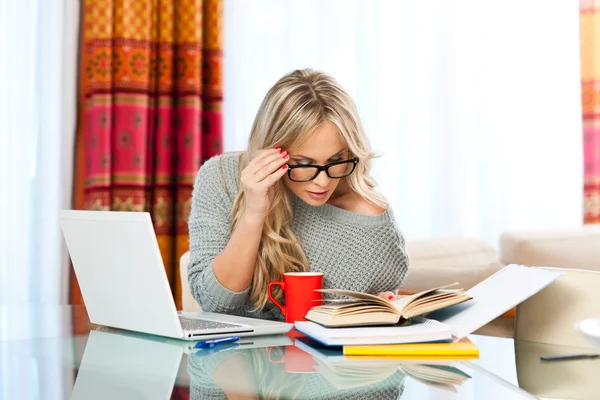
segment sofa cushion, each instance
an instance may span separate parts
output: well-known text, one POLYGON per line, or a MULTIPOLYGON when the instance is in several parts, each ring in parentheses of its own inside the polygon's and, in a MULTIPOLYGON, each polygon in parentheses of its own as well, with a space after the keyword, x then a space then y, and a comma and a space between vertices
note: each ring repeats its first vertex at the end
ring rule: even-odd
POLYGON ((492 246, 480 240, 460 237, 449 237, 407 241, 407 252, 410 259, 410 263, 407 280, 401 289, 402 292, 417 292, 459 281, 459 287, 469 289, 499 270, 504 266, 499 261, 499 254, 492 246))
POLYGON ((587 225, 576 229, 570 229, 535 231, 508 232, 502 235, 500 241, 502 260, 505 264, 514 263, 533 266, 546 266, 560 268, 570 268, 600 271, 600 225, 587 225))

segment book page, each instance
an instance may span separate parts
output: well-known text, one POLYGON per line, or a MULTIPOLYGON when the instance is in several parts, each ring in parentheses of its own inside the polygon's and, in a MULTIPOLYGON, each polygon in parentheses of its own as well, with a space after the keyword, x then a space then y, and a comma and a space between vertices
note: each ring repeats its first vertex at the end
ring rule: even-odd
MULTIPOLYGON (((355 298, 357 302, 363 301, 367 301, 371 303, 375 303, 384 307, 392 312, 397 313, 397 311, 392 304, 388 301, 378 296, 366 293, 346 290, 336 289, 320 289, 319 291, 323 293, 333 294, 341 296, 346 296, 355 298)), ((353 304, 342 299, 332 299, 334 303, 339 300, 344 300, 342 302, 348 304, 353 304)), ((325 303, 329 302, 329 299, 324 299, 323 302, 325 303)))
POLYGON ((463 338, 527 299, 555 281, 562 273, 557 271, 536 267, 529 267, 511 264, 507 266, 466 292, 473 300, 434 312, 427 317, 453 326, 453 335, 458 338, 463 338))
POLYGON ((405 297, 392 301, 391 304, 397 309, 400 314, 407 308, 415 301, 422 299, 430 295, 434 292, 454 286, 458 284, 458 281, 450 284, 430 289, 405 297))
POLYGON ((415 299, 420 294, 416 294, 414 295, 406 296, 399 299, 398 299, 391 301, 391 303, 398 311, 401 315, 403 309, 405 308, 407 304, 415 299))

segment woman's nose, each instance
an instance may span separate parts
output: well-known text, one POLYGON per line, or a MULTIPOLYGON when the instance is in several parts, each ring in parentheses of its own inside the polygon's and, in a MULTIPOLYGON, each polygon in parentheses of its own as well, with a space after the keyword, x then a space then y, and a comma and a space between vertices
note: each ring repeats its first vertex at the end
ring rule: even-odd
POLYGON ((320 172, 314 180, 314 181, 318 186, 325 187, 328 185, 330 179, 326 172, 327 171, 320 171, 320 172))

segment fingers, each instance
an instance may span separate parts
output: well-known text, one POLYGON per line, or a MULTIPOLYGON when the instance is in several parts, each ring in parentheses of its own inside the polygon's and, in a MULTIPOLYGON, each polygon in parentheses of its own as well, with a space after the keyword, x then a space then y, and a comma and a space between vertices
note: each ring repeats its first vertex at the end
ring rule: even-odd
POLYGON ((256 157, 242 170, 240 177, 240 181, 244 189, 248 194, 253 193, 263 193, 283 176, 287 171, 288 166, 286 164, 289 160, 289 155, 287 152, 277 149, 269 149, 260 151, 256 157))
POLYGON ((248 173, 254 175, 264 166, 266 162, 265 160, 269 158, 274 158, 282 155, 281 152, 282 150, 279 148, 275 148, 269 149, 259 151, 257 155, 248 165, 245 169, 246 169, 248 173))
POLYGON ((394 293, 390 291, 385 291, 387 292, 382 292, 378 294, 378 296, 386 300, 391 301, 396 299, 396 297, 394 293))
POLYGON ((288 168, 286 164, 282 165, 279 169, 262 180, 261 184, 263 184, 267 186, 267 187, 271 187, 287 173, 288 168))
POLYGON ((283 167, 289 160, 289 156, 287 153, 281 154, 277 154, 268 156, 264 159, 261 167, 255 174, 255 179, 260 182, 283 167))

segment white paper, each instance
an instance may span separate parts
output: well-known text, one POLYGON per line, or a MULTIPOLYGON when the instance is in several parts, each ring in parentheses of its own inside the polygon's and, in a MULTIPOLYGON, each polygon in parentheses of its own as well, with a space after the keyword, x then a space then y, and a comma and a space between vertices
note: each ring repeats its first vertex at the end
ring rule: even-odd
POLYGON ((519 304, 543 289, 560 277, 564 273, 538 267, 528 267, 520 265, 511 264, 496 273, 466 292, 474 299, 430 314, 428 317, 453 326, 452 333, 458 339, 465 337, 519 304))

